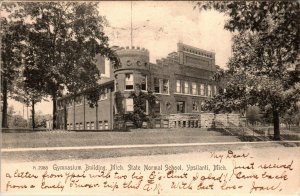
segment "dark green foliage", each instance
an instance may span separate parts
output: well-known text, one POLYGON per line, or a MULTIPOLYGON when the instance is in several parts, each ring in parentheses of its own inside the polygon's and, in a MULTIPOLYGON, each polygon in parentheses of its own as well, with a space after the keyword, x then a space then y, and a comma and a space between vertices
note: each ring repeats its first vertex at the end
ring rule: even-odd
POLYGON ((98 102, 100 98, 100 95, 105 92, 103 92, 103 89, 98 86, 91 88, 86 91, 85 95, 87 99, 88 103, 91 108, 98 107, 98 102))
MULTIPOLYGON (((4 50, 5 54, 2 56, 2 60, 18 65, 24 65, 24 74, 26 86, 45 95, 51 96, 53 103, 53 123, 55 129, 56 121, 56 101, 58 97, 61 97, 64 90, 74 95, 82 91, 95 87, 100 77, 100 73, 96 66, 94 58, 99 54, 109 58, 113 66, 118 66, 119 61, 114 52, 109 47, 108 42, 108 38, 103 32, 104 25, 107 23, 105 18, 99 15, 97 8, 100 3, 94 2, 26 2, 14 4, 2 3, 11 5, 7 10, 17 25, 13 26, 17 35, 22 35, 22 42, 14 36, 9 37, 12 33, 4 33, 8 40, 3 43, 21 43, 26 47, 22 50, 22 54, 15 54, 19 58, 5 60, 6 57, 14 57, 11 53, 12 49, 9 48, 4 50), (22 55, 23 61, 19 63, 22 55)), ((11 75, 9 71, 4 70, 5 74, 11 75)), ((17 69, 11 66, 14 71, 17 69)))
POLYGON ((247 120, 250 124, 254 125, 257 121, 258 122, 262 120, 262 114, 261 116, 260 111, 258 107, 254 106, 250 107, 248 107, 246 113, 247 120))
POLYGON ((15 8, 15 4, 11 3, 1 3, 0 12, 1 10, 1 15, 0 22, 1 26, 0 30, 1 38, 1 91, 3 104, 2 107, 2 127, 8 127, 7 116, 7 108, 8 106, 7 101, 9 94, 12 90, 12 83, 14 79, 18 77, 20 73, 22 62, 21 54, 24 47, 23 41, 25 37, 26 28, 25 27, 24 21, 15 21, 8 17, 5 17, 3 13, 7 12, 7 11, 15 8))
POLYGON ((280 140, 279 120, 279 116, 283 114, 288 110, 296 107, 300 94, 300 83, 299 72, 295 69, 295 65, 299 63, 300 30, 299 25, 299 13, 300 7, 298 1, 286 1, 280 2, 276 1, 258 2, 247 1, 245 2, 198 2, 196 6, 201 9, 215 9, 229 16, 224 28, 230 31, 234 32, 232 52, 233 52, 228 64, 229 69, 221 74, 227 80, 224 87, 226 91, 222 92, 206 103, 206 109, 210 109, 216 112, 223 111, 245 111, 249 105, 256 105, 265 113, 269 113, 273 115, 274 133, 274 140, 280 140))

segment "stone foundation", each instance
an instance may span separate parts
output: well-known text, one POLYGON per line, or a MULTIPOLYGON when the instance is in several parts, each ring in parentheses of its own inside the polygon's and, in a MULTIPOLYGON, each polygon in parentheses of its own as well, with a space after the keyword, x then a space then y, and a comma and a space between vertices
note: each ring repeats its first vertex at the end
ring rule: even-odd
MULTIPOLYGON (((153 119, 148 123, 143 123, 143 128, 207 128, 222 127, 239 126, 240 122, 240 114, 225 114, 203 113, 182 113, 180 114, 173 114, 161 116, 158 118, 153 119)), ((134 127, 132 123, 129 122, 119 121, 115 119, 115 123, 114 126, 115 130, 121 130, 129 128, 134 127)))
MULTIPOLYGON (((166 121, 168 121, 168 128, 201 128, 223 127, 234 126, 239 126, 240 119, 240 115, 238 114, 223 114, 205 113, 197 114, 193 113, 189 114, 187 113, 184 113, 180 114, 171 114, 167 116, 160 120, 164 122, 164 128, 166 128, 166 121)), ((159 123, 162 125, 163 123, 159 123)))

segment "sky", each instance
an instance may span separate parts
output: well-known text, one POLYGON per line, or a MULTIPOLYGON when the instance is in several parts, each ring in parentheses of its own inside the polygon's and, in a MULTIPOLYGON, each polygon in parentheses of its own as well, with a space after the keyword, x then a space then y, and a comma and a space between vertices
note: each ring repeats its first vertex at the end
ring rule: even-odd
MULTIPOLYGON (((199 12, 199 10, 193 8, 193 3, 185 1, 141 1, 139 2, 132 2, 132 8, 133 46, 139 46, 148 49, 150 54, 150 62, 155 63, 157 59, 165 57, 170 53, 177 50, 177 43, 181 42, 192 46, 211 51, 216 53, 216 64, 224 68, 231 54, 231 40, 232 34, 224 29, 224 24, 227 17, 215 11, 205 11, 199 12)), ((114 1, 105 1, 100 3, 98 8, 100 15, 105 16, 109 24, 104 30, 109 37, 111 46, 131 46, 130 28, 131 24, 131 1, 122 2, 114 1)), ((49 103, 44 101, 36 105, 36 111, 41 111, 45 114, 52 114, 52 103, 49 99, 49 103)), ((17 114, 23 115, 23 104, 9 99, 9 105, 13 105, 17 114)), ((26 118, 26 108, 23 116, 26 118)))

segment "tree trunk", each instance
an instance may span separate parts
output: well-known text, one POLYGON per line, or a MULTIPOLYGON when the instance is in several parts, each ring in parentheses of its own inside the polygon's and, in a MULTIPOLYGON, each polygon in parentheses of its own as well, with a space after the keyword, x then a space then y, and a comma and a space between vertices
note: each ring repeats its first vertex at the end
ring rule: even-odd
POLYGON ((56 95, 54 94, 52 95, 53 107, 53 123, 52 121, 53 125, 53 130, 56 129, 57 129, 56 123, 57 121, 57 115, 56 100, 56 95))
POLYGON ((280 127, 279 112, 276 110, 274 110, 273 113, 273 117, 274 133, 274 140, 280 140, 280 127))
POLYGON ((8 128, 7 113, 7 106, 8 108, 7 99, 7 95, 8 91, 7 80, 3 78, 3 83, 2 90, 3 96, 2 100, 3 98, 2 114, 2 128, 8 128))
POLYGON ((65 100, 64 102, 64 129, 67 130, 67 116, 68 118, 67 114, 68 116, 67 111, 65 100))
POLYGON ((99 130, 99 126, 98 115, 98 102, 96 105, 96 130, 99 130))
POLYGON ((35 127, 35 104, 33 99, 32 101, 32 129, 36 128, 35 127))

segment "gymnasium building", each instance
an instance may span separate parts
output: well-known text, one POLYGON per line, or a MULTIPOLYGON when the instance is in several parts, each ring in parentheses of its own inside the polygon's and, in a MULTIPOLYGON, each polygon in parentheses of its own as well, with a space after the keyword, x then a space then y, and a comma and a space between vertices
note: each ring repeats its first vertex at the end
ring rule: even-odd
POLYGON ((211 113, 205 113, 201 111, 201 105, 207 99, 209 99, 218 92, 219 87, 211 78, 216 71, 215 58, 215 53, 181 43, 177 43, 177 52, 171 52, 164 58, 156 60, 156 64, 149 62, 149 50, 138 47, 113 47, 120 60, 121 64, 117 69, 113 69, 109 61, 98 55, 96 59, 97 65, 101 73, 101 78, 99 85, 103 92, 100 97, 98 103, 98 107, 91 108, 88 103, 83 93, 76 96, 66 96, 58 100, 58 124, 61 129, 67 128, 69 130, 113 130, 118 128, 119 126, 115 119, 116 113, 115 92, 122 93, 124 112, 133 112, 133 99, 129 97, 130 93, 136 90, 136 84, 139 84, 140 90, 145 91, 152 90, 155 94, 157 99, 154 110, 158 117, 155 119, 153 127, 162 127, 166 128, 179 127, 210 127, 214 120, 218 119, 226 124, 229 122, 237 124, 237 119, 235 114, 221 114, 217 116, 211 113), (65 107, 63 103, 66 103, 65 107))

